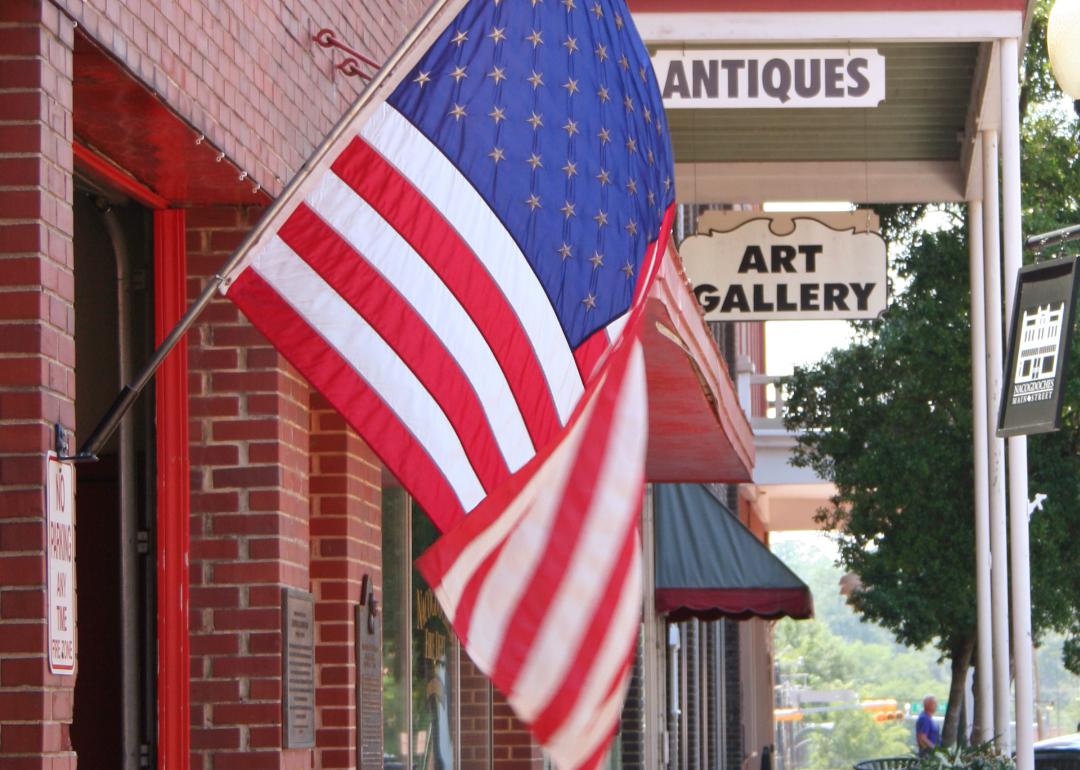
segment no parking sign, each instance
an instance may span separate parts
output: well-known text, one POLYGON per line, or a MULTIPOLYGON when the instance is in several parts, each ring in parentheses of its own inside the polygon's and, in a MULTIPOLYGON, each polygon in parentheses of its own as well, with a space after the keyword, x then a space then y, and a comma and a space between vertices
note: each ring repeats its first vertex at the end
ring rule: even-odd
POLYGON ((50 671, 55 674, 73 675, 75 663, 74 638, 74 571, 75 549, 74 516, 74 471, 71 462, 61 462, 55 452, 48 452, 46 457, 47 473, 46 493, 48 622, 50 671))

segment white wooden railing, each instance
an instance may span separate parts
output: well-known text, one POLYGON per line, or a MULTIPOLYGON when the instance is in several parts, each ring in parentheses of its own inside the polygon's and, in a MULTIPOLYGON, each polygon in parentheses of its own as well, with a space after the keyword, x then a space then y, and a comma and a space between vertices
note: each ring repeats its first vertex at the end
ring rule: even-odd
POLYGON ((737 385, 740 403, 750 419, 753 430, 784 430, 783 419, 785 412, 785 390, 783 377, 760 374, 739 370, 737 385), (752 398, 755 387, 765 387, 765 413, 761 415, 753 415, 752 398))

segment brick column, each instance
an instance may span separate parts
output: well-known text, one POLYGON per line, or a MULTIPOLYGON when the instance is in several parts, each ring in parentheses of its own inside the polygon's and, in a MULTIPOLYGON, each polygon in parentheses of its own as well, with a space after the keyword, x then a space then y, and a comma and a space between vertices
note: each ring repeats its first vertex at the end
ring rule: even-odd
POLYGON ((505 699, 497 690, 493 690, 492 714, 493 766, 493 770, 540 770, 543 766, 543 758, 541 750, 526 726, 517 719, 505 699))
POLYGON ((361 599, 361 582, 365 573, 370 576, 378 602, 382 606, 381 553, 381 463, 324 398, 313 393, 311 417, 311 575, 316 604, 316 766, 320 768, 382 768, 381 649, 380 622, 369 636, 366 621, 358 629, 354 622, 355 609, 361 599), (370 654, 367 677, 360 683, 363 696, 358 705, 356 655, 357 633, 370 654), (359 744, 362 753, 358 763, 356 748, 359 744))
MULTIPOLYGON (((308 471, 309 387, 227 300, 217 299, 207 309, 190 337, 191 545, 191 640, 192 770, 309 768, 313 754, 308 750, 283 750, 281 588, 309 589, 308 471)), ((194 297, 206 276, 217 270, 258 218, 259 210, 231 207, 191 210, 188 215, 189 296, 194 297)))
POLYGON ((491 750, 491 726, 489 716, 492 689, 489 681, 472 662, 463 650, 460 661, 460 722, 461 764, 462 770, 488 770, 491 750))
POLYGON ((6 0, 0 4, 0 186, 0 446, 0 766, 12 770, 75 768, 69 733, 73 707, 74 677, 49 674, 47 658, 45 525, 44 520, 45 452, 52 447, 52 425, 57 422, 74 430, 74 289, 72 231, 72 25, 52 4, 38 0, 6 0))

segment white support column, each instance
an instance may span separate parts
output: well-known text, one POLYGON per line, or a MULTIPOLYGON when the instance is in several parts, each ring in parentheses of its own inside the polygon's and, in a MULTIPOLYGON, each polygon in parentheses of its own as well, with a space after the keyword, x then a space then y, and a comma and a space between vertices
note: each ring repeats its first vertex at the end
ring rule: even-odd
POLYGON ((971 339, 973 418, 974 496, 977 606, 977 640, 974 742, 979 743, 993 738, 993 712, 991 613, 990 530, 987 414, 985 297, 983 253, 983 218, 982 201, 976 200, 968 203, 969 270, 971 301, 971 339))
POLYGON ((660 638, 660 627, 655 608, 655 561, 653 485, 646 485, 641 517, 643 560, 643 669, 645 725, 644 730, 644 770, 661 770, 661 745, 663 738, 663 727, 666 723, 662 690, 662 662, 666 653, 666 640, 660 638))
MULTIPOLYGON (((1015 668, 1016 757, 1017 770, 1033 770, 1033 680, 1028 510, 1027 437, 1019 436, 1008 439, 1009 497, 1011 549, 1013 657, 1015 668)), ((1002 107, 1001 117, 1002 189, 1002 229, 1006 302, 1006 317, 1011 322, 1018 270, 1022 264, 1022 231, 1021 206, 1018 42, 1014 37, 1001 40, 1000 64, 1002 107)))
POLYGON ((994 713, 994 737, 997 748, 1006 753, 1010 748, 1009 713, 1010 683, 1007 538, 1004 441, 994 436, 1002 384, 1002 317, 998 164, 998 135, 996 131, 982 131, 984 211, 984 245, 986 326, 987 330, 987 433, 989 448, 989 490, 991 571, 994 713))

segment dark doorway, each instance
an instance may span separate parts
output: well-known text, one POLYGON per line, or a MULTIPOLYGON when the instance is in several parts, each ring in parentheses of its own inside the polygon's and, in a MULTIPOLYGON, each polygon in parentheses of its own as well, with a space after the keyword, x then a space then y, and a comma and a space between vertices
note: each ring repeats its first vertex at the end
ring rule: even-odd
MULTIPOLYGON (((156 701, 155 683, 156 657, 153 473, 153 398, 145 393, 99 455, 99 462, 79 465, 76 475, 77 678, 71 738, 81 768, 134 770, 155 765, 156 701)), ((76 383, 76 443, 90 433, 126 381, 147 357, 153 340, 151 216, 147 210, 86 180, 77 179, 74 209, 76 383)))

